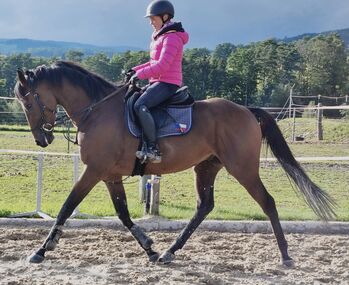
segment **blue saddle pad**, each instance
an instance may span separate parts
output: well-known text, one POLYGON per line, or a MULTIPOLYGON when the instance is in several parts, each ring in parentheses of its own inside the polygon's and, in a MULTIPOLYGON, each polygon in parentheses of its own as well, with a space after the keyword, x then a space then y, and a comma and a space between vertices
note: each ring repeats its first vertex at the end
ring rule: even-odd
MULTIPOLYGON (((150 110, 153 116, 156 125, 157 133, 157 137, 160 138, 170 136, 178 136, 186 134, 189 132, 192 126, 192 106, 178 107, 173 107, 169 106, 167 107, 160 107, 154 108, 150 110)), ((133 121, 128 108, 126 106, 125 110, 126 118, 126 122, 129 132, 134 136, 138 138, 142 137, 142 131, 140 127, 133 121)))

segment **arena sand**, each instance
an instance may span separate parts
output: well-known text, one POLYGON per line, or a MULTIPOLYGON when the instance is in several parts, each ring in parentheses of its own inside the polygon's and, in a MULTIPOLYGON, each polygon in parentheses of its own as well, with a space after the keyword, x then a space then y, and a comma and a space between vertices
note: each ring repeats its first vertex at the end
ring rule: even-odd
MULTIPOLYGON (((66 229, 55 252, 47 252, 46 260, 41 264, 28 264, 27 257, 38 248, 50 230, 38 227, 27 228, 1 227, 0 232, 0 284, 16 285, 21 284, 59 285, 64 284, 208 284, 349 284, 349 238, 344 235, 314 235, 290 234, 286 236, 289 243, 289 252, 297 264, 290 270, 279 265, 279 255, 274 236, 270 234, 219 233, 200 230, 196 232, 183 249, 177 253, 175 261, 169 265, 162 265, 149 263, 145 254, 128 232, 99 228, 77 229, 66 229)), ((161 252, 170 245, 178 233, 170 232, 150 232, 149 234, 155 241, 155 249, 161 252)))

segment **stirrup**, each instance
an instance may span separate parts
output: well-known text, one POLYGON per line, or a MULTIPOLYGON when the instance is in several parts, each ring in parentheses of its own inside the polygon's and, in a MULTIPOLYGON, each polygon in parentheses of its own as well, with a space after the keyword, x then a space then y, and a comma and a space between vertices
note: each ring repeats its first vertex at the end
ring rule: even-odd
POLYGON ((153 163, 161 163, 162 159, 160 151, 154 146, 155 147, 149 147, 149 149, 147 149, 147 156, 150 162, 153 163))
POLYGON ((144 162, 148 161, 152 163, 161 163, 162 159, 160 152, 155 148, 156 149, 152 148, 145 150, 143 149, 135 153, 136 157, 142 162, 140 163, 146 163, 144 162))
POLYGON ((143 149, 139 151, 136 151, 135 156, 140 160, 141 164, 144 164, 147 160, 148 157, 146 152, 143 149))

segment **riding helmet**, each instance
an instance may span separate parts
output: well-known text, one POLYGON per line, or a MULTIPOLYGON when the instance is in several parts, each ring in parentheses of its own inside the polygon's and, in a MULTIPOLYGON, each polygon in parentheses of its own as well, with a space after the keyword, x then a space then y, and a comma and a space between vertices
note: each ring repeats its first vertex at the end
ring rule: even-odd
POLYGON ((172 19, 174 16, 174 7, 170 1, 164 0, 155 0, 150 3, 147 8, 145 17, 156 16, 162 16, 166 14, 168 14, 172 19))

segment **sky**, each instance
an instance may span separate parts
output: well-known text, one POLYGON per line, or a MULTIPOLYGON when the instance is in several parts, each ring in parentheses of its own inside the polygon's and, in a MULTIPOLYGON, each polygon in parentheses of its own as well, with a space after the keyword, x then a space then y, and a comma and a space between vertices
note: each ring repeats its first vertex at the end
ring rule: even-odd
MULTIPOLYGON (((218 44, 228 42, 235 44, 245 44, 271 38, 280 38, 296 36, 304 33, 328 31, 338 29, 349 28, 349 0, 202 0, 172 0, 176 11, 175 20, 181 22, 190 35, 190 41, 187 47, 204 47, 212 49, 218 44)), ((148 48, 152 29, 147 18, 143 17, 150 0, 0 0, 0 38, 24 38, 87 43, 102 46, 129 46, 141 48, 148 48)))

